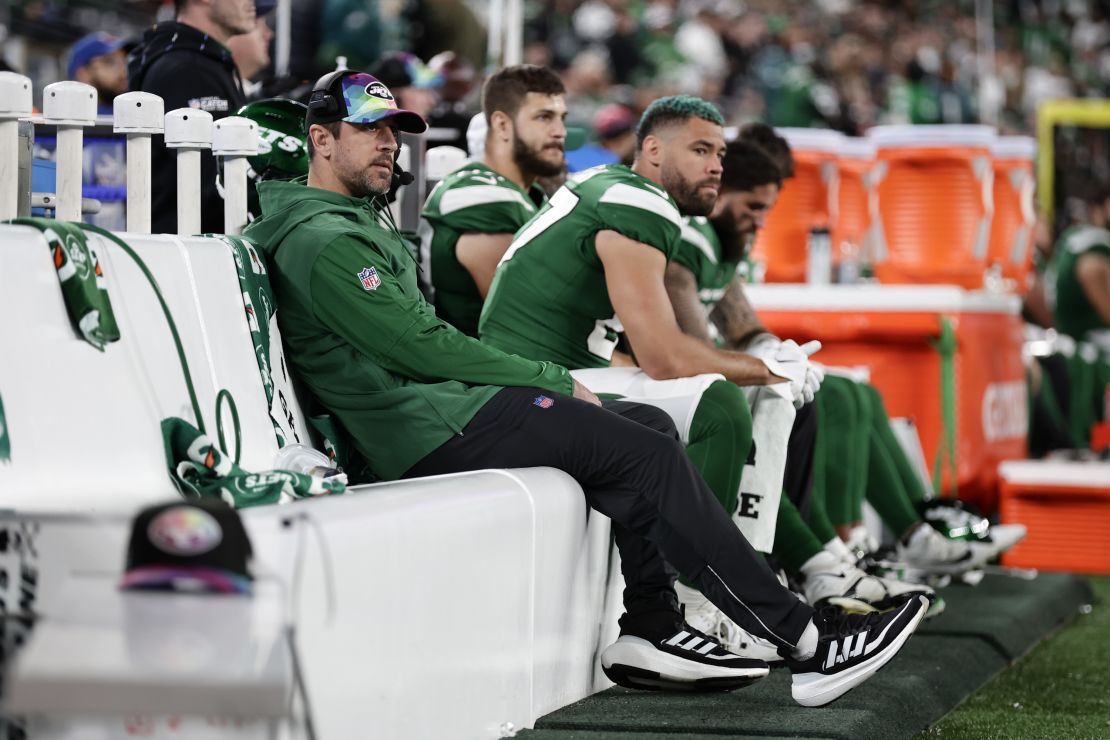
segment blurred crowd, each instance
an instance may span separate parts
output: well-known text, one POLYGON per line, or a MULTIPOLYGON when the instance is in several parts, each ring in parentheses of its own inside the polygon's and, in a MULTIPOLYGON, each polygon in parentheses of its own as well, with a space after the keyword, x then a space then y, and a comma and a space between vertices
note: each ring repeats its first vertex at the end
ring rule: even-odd
MULTIPOLYGON (((1105 97, 1110 81, 1110 3, 1106 0, 1013 0, 978 4, 990 10, 992 34, 982 35, 988 24, 977 24, 974 0, 816 0, 804 3, 787 0, 525 0, 525 61, 553 66, 563 74, 573 122, 591 129, 597 111, 608 102, 624 103, 637 112, 659 95, 683 91, 715 101, 732 124, 761 119, 776 126, 819 126, 856 134, 878 123, 995 123, 1005 133, 1032 132, 1036 107, 1042 100, 1066 97, 1105 97)), ((426 61, 443 51, 453 51, 470 71, 486 67, 486 25, 491 4, 482 0, 295 0, 290 77, 307 81, 334 67, 336 57, 345 57, 352 68, 368 68, 387 51, 409 51, 426 61)), ((108 29, 119 35, 140 31, 145 23, 172 18, 173 2, 152 0, 107 3, 91 0, 17 0, 0 20, 16 45, 5 42, 5 60, 34 78, 65 73, 63 40, 72 43, 85 31, 108 29), (34 58, 36 50, 56 51, 57 65, 34 58)), ((476 111, 476 86, 468 85, 466 104, 476 111)), ((272 74, 272 65, 254 70, 257 82, 272 74)), ((38 89, 54 79, 34 79, 38 89)))
POLYGON ((992 9, 994 54, 981 56, 974 2, 819 0, 807 3, 768 0, 545 0, 529 20, 527 60, 565 69, 578 112, 617 95, 634 104, 671 91, 692 92, 717 102, 731 123, 760 119, 778 126, 820 126, 857 134, 878 123, 934 123, 995 122, 1006 132, 1031 131, 1037 103, 1053 97, 1105 97, 1110 78, 1110 3, 1056 0, 1015 0, 985 4, 992 9))

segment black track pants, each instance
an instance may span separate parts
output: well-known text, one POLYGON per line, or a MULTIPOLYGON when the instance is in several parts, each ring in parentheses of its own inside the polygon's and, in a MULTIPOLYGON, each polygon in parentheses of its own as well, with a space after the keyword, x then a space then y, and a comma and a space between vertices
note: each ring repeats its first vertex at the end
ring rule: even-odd
POLYGON ((583 487, 589 506, 612 519, 626 583, 625 606, 630 614, 674 609, 673 572, 666 566, 668 562, 690 579, 724 613, 748 631, 782 645, 794 646, 812 617, 812 610, 781 586, 762 557, 751 548, 687 458, 671 420, 659 409, 629 402, 607 401, 604 409, 570 397, 530 388, 506 388, 489 401, 459 434, 425 457, 405 474, 407 478, 489 468, 552 467, 565 471, 583 487))

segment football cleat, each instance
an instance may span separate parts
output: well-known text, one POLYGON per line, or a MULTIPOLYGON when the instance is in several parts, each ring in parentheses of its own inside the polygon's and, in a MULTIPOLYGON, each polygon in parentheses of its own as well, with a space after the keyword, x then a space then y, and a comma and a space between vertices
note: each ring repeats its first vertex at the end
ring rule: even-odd
POLYGON ((834 553, 823 551, 813 557, 802 566, 803 588, 806 600, 817 609, 828 603, 847 611, 864 614, 888 608, 908 595, 921 595, 931 600, 935 597, 934 591, 928 586, 870 574, 857 567, 846 563, 834 553))
POLYGON ((768 676, 769 668, 766 662, 738 656, 728 651, 716 640, 681 621, 675 630, 661 634, 633 633, 623 629, 619 638, 602 652, 601 660, 604 673, 614 683, 627 688, 654 690, 689 691, 728 691, 746 686, 768 676))

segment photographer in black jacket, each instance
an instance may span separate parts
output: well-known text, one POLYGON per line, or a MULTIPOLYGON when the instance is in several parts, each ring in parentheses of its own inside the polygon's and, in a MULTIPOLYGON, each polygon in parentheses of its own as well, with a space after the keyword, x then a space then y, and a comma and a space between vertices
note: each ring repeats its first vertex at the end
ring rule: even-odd
MULTIPOLYGON (((176 21, 156 25, 145 32, 140 44, 129 57, 129 89, 153 93, 163 98, 166 112, 186 106, 208 111, 216 120, 234 114, 245 102, 242 83, 226 44, 231 36, 250 32, 255 26, 256 0, 175 0, 176 21)), ((176 233, 176 155, 158 142, 152 149, 152 232, 157 233, 176 233)), ((209 152, 203 152, 201 158, 201 229, 206 232, 223 233, 223 202, 217 188, 216 158, 209 152)), ((259 0, 260 11, 265 12, 274 4, 272 0, 259 0)))

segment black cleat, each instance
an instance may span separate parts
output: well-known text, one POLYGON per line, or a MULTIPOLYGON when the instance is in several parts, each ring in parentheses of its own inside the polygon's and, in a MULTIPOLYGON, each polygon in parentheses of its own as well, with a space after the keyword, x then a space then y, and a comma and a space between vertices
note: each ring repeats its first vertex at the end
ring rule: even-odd
POLYGON ((766 662, 742 657, 729 652, 717 641, 682 622, 676 632, 669 632, 662 636, 625 633, 603 651, 601 658, 603 671, 610 680, 621 686, 638 689, 680 691, 728 691, 746 686, 767 676, 770 670, 766 662))

